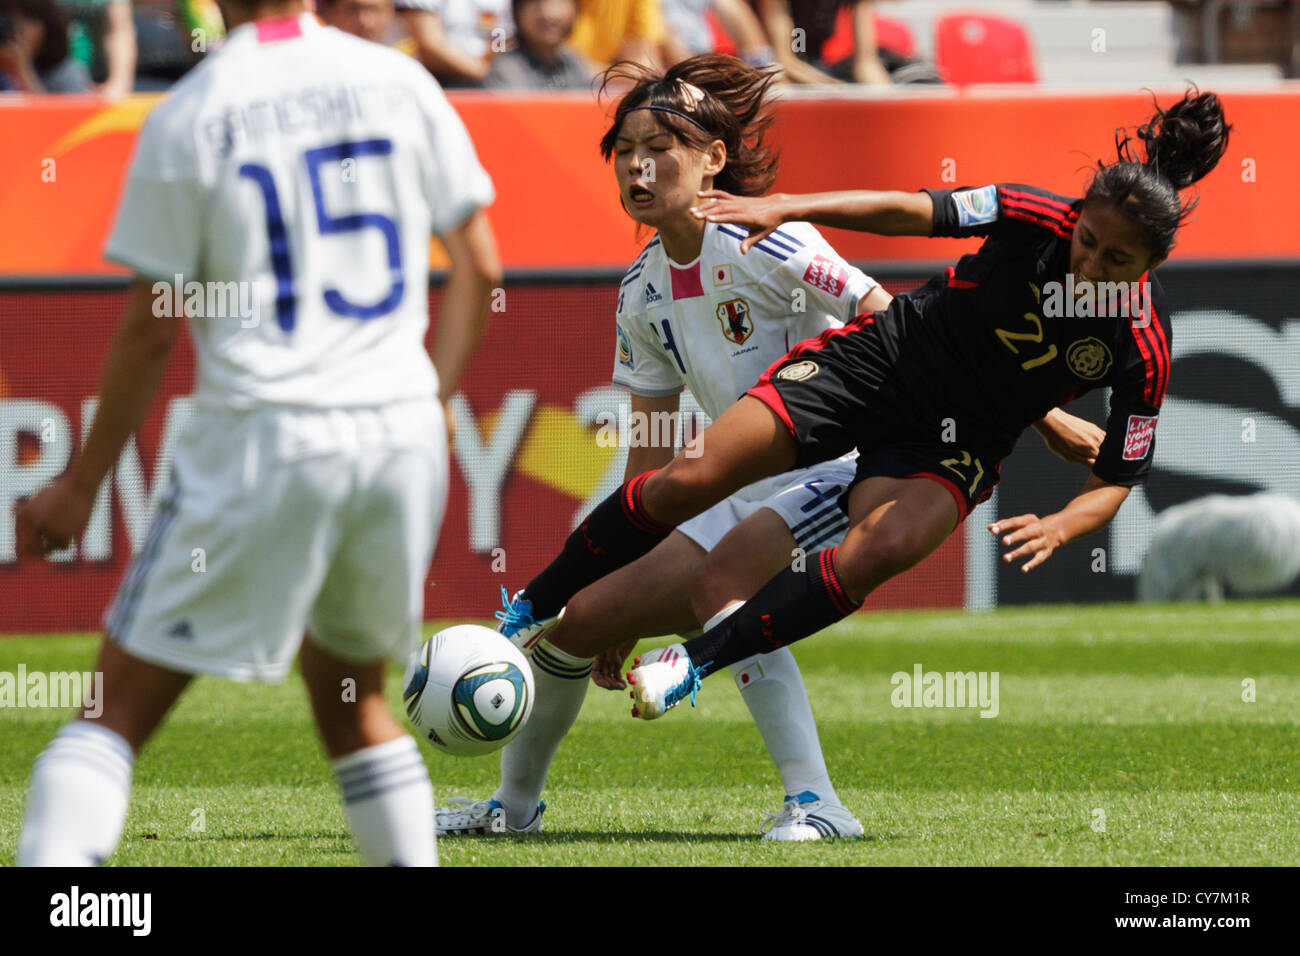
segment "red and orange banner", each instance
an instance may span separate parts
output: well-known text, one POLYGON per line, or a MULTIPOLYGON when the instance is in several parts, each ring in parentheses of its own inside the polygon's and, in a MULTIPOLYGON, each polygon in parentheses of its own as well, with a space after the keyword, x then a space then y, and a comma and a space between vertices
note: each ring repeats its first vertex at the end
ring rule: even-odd
MULTIPOLYGON (((774 136, 783 153, 778 190, 809 191, 850 188, 903 189, 999 181, 1026 182, 1067 194, 1079 194, 1095 161, 1113 159, 1115 128, 1148 119, 1152 102, 1146 93, 955 93, 863 99, 790 100, 779 104, 774 136)), ((625 267, 638 251, 635 229, 620 207, 612 175, 596 148, 606 124, 606 111, 586 94, 516 97, 479 93, 451 94, 498 189, 491 215, 506 268, 625 267)), ((112 105, 91 97, 9 98, 0 103, 0 276, 117 273, 101 256, 137 131, 158 98, 139 96, 112 105)), ((1225 160, 1200 186, 1201 207, 1182 235, 1176 255, 1195 258, 1300 257, 1300 192, 1300 157, 1293 145, 1300 122, 1300 90, 1289 86, 1274 91, 1224 93, 1225 111, 1234 128, 1225 160)), ((957 257, 966 248, 954 240, 876 237, 830 230, 827 234, 845 256, 855 261, 942 260, 957 257)), ((1179 92, 1165 89, 1159 99, 1167 103, 1179 92)), ((441 252, 435 246, 432 263, 441 265, 441 252)))

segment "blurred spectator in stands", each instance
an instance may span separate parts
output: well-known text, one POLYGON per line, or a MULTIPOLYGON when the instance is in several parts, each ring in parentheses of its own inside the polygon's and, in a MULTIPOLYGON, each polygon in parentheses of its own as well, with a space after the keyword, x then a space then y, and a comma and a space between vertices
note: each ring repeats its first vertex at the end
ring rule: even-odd
POLYGON ((848 82, 876 85, 896 83, 943 83, 933 65, 877 46, 875 19, 876 0, 757 0, 759 16, 771 42, 776 59, 792 81, 806 83, 848 82), (852 32, 852 53, 831 63, 825 54, 829 41, 835 33, 842 8, 847 10, 848 29, 852 32))
POLYGON ((316 12, 325 23, 342 31, 372 42, 383 43, 387 41, 396 16, 393 0, 316 0, 316 12))
POLYGON ((515 48, 493 57, 486 84, 489 88, 501 90, 590 90, 596 70, 566 42, 572 33, 577 13, 577 0, 512 0, 512 13, 515 26, 515 48))
POLYGON ((96 90, 106 96, 116 98, 131 92, 134 87, 137 53, 136 32, 132 14, 131 0, 56 0, 59 9, 68 21, 68 39, 71 56, 85 64, 96 84, 96 90))
POLYGON ((664 43, 664 58, 669 63, 675 63, 690 56, 715 51, 715 37, 707 16, 711 10, 722 28, 734 43, 739 56, 752 66, 765 66, 775 61, 772 48, 757 16, 746 0, 660 0, 670 34, 664 43))
POLYGON ((876 85, 890 85, 889 74, 880 60, 875 40, 874 19, 874 0, 846 0, 852 7, 855 50, 852 56, 834 65, 825 63, 822 57, 823 48, 834 33, 839 10, 844 0, 758 0, 759 16, 768 35, 777 61, 793 82, 806 83, 853 82, 876 85))
POLYGON ((91 85, 91 77, 85 65, 70 57, 66 25, 52 0, 0 0, 0 91, 13 91, 29 93, 77 93, 89 91, 91 85))
POLYGON ((134 0, 133 22, 135 27, 137 52, 134 89, 138 92, 167 90, 210 51, 215 50, 224 34, 224 23, 214 0, 134 0))
POLYGON ((509 0, 396 0, 396 8, 406 30, 414 44, 414 54, 444 87, 481 87, 488 73, 492 56, 505 50, 513 28, 508 19, 509 0))
POLYGON ((623 60, 639 63, 655 71, 662 68, 661 47, 667 37, 667 31, 658 0, 579 0, 577 18, 571 40, 571 45, 599 68, 623 60))

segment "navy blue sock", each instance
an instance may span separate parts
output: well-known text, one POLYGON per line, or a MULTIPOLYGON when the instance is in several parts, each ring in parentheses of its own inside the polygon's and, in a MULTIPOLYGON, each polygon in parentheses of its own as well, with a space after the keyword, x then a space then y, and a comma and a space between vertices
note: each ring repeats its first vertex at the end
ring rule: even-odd
POLYGON ((785 569, 771 579, 741 608, 709 631, 686 642, 684 646, 693 664, 707 675, 752 655, 770 652, 809 636, 849 615, 862 605, 850 598, 835 569, 836 547, 813 553, 805 570, 785 569))
POLYGON ((560 554, 525 587, 523 597, 532 602, 534 618, 541 619, 556 615, 575 593, 602 577, 648 553, 672 531, 672 527, 657 522, 647 514, 641 504, 641 491, 652 470, 630 480, 597 506, 569 536, 560 554))

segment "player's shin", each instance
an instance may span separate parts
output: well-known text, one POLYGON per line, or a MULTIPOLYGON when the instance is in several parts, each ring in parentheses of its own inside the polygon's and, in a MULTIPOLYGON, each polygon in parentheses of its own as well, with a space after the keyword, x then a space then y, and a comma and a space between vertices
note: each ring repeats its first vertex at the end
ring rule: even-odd
POLYGON ((583 705, 592 668, 592 659, 572 656, 543 638, 536 646, 531 657, 536 697, 532 715, 517 735, 503 750, 501 760, 501 784, 493 797, 506 809, 506 823, 513 827, 523 827, 535 815, 547 774, 560 743, 575 721, 583 705))
POLYGON ((64 726, 35 762, 17 853, 18 866, 97 866, 114 851, 120 837, 126 813, 134 756, 126 740, 112 730, 80 719, 64 726))
POLYGON ((370 866, 437 866, 433 796, 428 772, 414 739, 404 734, 386 742, 366 747, 334 760, 332 764, 343 795, 345 816, 356 841, 363 864, 370 866))
POLYGON ((641 491, 646 480, 654 472, 647 472, 630 480, 597 506, 568 537, 559 555, 524 588, 523 597, 532 602, 532 615, 539 620, 555 616, 574 594, 600 578, 649 552, 673 530, 650 517, 641 503, 641 491))
POLYGON ((747 658, 731 665, 730 672, 780 774, 785 794, 796 795, 811 792, 821 800, 831 803, 840 802, 829 777, 810 703, 795 659, 787 647, 774 652, 747 658))
POLYGON ((705 676, 751 655, 766 653, 811 635, 851 614, 862 603, 851 600, 835 568, 836 547, 812 554, 805 569, 786 568, 771 579, 737 611, 699 637, 684 643, 692 664, 705 676))

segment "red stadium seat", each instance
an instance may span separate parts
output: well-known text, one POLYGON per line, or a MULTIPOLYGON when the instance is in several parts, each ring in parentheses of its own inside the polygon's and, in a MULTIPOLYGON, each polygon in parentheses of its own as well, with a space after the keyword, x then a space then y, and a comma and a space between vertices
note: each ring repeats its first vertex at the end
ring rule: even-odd
POLYGON ((936 18, 935 51, 937 70, 946 82, 960 86, 976 83, 1037 83, 1038 77, 1030 36, 1022 25, 1010 19, 976 13, 950 13, 936 18))
POLYGON ((899 55, 910 59, 915 57, 915 40, 909 27, 905 22, 884 17, 876 16, 875 21, 877 44, 879 48, 887 49, 899 55))
MULTIPOLYGON (((823 47, 821 60, 828 64, 837 63, 853 55, 855 50, 851 7, 841 7, 838 13, 834 32, 823 47)), ((915 42, 909 27, 901 21, 875 16, 875 27, 878 47, 887 49, 903 57, 911 58, 915 56, 915 42)))

